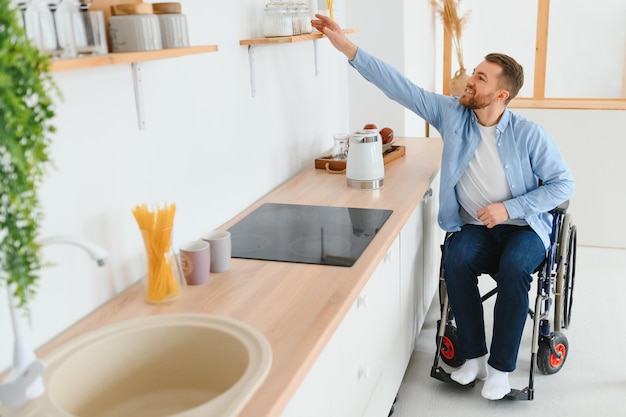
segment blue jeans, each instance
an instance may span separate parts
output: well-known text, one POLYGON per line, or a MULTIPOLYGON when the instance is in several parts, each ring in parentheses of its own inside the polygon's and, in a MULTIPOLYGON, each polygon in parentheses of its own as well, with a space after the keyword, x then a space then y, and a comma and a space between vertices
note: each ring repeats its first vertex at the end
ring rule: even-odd
POLYGON ((488 363, 494 368, 506 372, 511 372, 515 369, 519 347, 529 305, 528 293, 532 282, 532 274, 544 259, 546 251, 541 239, 529 226, 498 225, 491 229, 477 225, 464 225, 460 231, 451 235, 445 242, 444 274, 451 307, 456 323, 459 342, 458 350, 461 358, 468 359, 479 357, 487 353, 485 335, 483 305, 478 287, 478 277, 482 274, 491 274, 496 281, 498 290, 494 311, 493 335, 488 363))

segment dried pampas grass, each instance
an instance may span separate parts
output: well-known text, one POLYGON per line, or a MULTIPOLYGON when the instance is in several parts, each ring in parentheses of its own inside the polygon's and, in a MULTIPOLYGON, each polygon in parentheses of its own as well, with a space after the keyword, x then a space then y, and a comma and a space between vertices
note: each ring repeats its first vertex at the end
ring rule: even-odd
POLYGON ((465 69, 464 65, 462 43, 461 44, 462 35, 468 21, 470 11, 465 12, 463 15, 460 15, 460 5, 462 0, 430 0, 433 8, 442 21, 444 26, 444 30, 449 33, 452 39, 457 58, 457 60, 461 70, 465 69))

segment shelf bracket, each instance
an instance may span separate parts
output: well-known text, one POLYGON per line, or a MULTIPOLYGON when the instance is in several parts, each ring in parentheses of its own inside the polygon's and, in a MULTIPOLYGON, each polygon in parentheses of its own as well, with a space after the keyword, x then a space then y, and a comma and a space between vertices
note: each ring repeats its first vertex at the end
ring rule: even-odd
POLYGON ((254 45, 248 45, 248 54, 250 70, 250 74, 251 96, 255 98, 256 92, 256 81, 255 64, 254 45))
POLYGON ((137 115, 139 128, 141 130, 145 130, 145 114, 143 92, 142 69, 142 62, 135 62, 131 64, 133 76, 133 80, 135 96, 136 108, 137 115))
POLYGON ((316 77, 317 77, 319 73, 318 66, 318 41, 316 38, 314 41, 313 39, 314 58, 314 72, 316 77))

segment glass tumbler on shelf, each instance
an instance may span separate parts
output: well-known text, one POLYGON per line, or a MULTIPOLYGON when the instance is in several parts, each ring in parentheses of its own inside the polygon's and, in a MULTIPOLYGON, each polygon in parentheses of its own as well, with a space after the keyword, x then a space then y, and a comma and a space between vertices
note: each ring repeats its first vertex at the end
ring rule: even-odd
POLYGON ((105 28, 104 13, 101 11, 89 11, 86 9, 82 9, 74 15, 74 31, 76 48, 78 55, 93 55, 106 54, 108 50, 105 28))
POLYGON ((334 145, 332 151, 332 156, 333 160, 346 160, 347 158, 350 135, 346 133, 338 133, 333 135, 334 141, 334 145))
POLYGON ((290 17, 292 24, 292 35, 300 35, 302 32, 301 24, 301 20, 298 8, 296 4, 290 3, 287 8, 287 11, 290 17))
POLYGON ((141 230, 146 252, 147 269, 147 273, 144 279, 145 298, 148 303, 159 303, 171 301, 179 297, 181 293, 183 283, 181 277, 182 275, 179 268, 177 258, 173 252, 171 242, 172 228, 157 230, 141 230))
POLYGON ((299 16, 301 23, 300 22, 301 28, 301 34, 308 34, 312 33, 312 29, 310 12, 308 6, 304 5, 305 4, 300 4, 298 11, 299 16))
POLYGON ((56 51, 58 48, 54 18, 53 14, 44 0, 31 0, 28 4, 25 10, 24 15, 25 29, 27 36, 38 49, 43 53, 49 53, 49 51, 56 51))

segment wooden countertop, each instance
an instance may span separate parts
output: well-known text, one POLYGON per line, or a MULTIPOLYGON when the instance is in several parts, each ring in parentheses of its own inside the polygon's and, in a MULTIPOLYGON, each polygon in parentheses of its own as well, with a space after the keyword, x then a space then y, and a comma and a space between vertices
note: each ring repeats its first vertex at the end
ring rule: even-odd
POLYGON ((155 305, 144 302, 141 285, 135 284, 38 350, 38 355, 42 357, 64 342, 80 334, 115 322, 146 315, 191 312, 229 316, 251 324, 264 334, 272 345, 273 361, 269 375, 241 413, 240 417, 279 416, 286 405, 377 266, 381 261, 439 170, 442 146, 440 139, 397 138, 396 144, 406 146, 406 155, 386 165, 384 185, 381 189, 372 191, 353 190, 347 187, 345 175, 330 174, 321 169, 308 168, 264 197, 223 225, 220 229, 227 229, 262 204, 266 202, 391 209, 393 213, 355 264, 350 268, 330 266, 262 261, 232 258, 230 271, 212 275, 208 283, 198 287, 186 287, 182 296, 171 304, 155 305))

